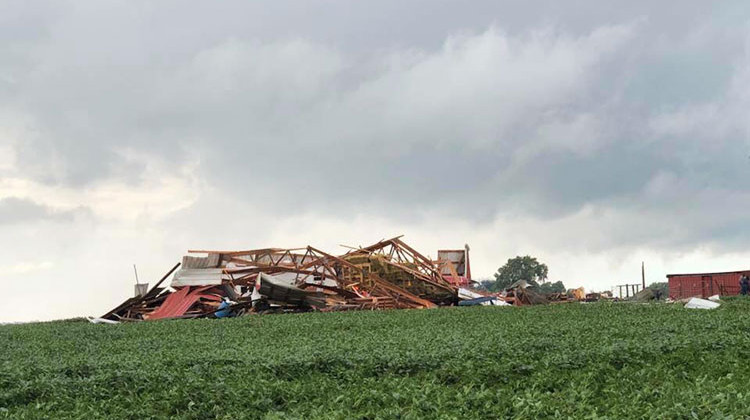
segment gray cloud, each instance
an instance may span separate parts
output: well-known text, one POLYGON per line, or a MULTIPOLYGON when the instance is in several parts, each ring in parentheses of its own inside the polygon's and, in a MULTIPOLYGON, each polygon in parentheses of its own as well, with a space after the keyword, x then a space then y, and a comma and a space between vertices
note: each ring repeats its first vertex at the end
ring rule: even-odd
POLYGON ((284 216, 313 211, 336 215, 351 212, 389 213, 396 219, 418 219, 426 210, 479 223, 527 214, 544 221, 563 218, 588 207, 617 210, 618 219, 601 221, 610 241, 591 240, 601 246, 653 244, 670 248, 686 242, 736 241, 748 233, 742 212, 715 219, 717 202, 730 201, 740 207, 750 204, 745 192, 748 167, 748 8, 740 1, 713 8, 704 2, 682 2, 679 8, 642 2, 517 3, 513 2, 404 2, 388 1, 366 6, 327 2, 204 5, 83 2, 32 8, 24 3, 7 3, 4 7, 15 23, 4 30, 0 107, 28 117, 29 134, 15 145, 23 175, 48 184, 83 188, 107 178, 124 179, 136 188, 145 176, 145 167, 123 157, 123 150, 133 150, 177 166, 198 154, 200 178, 220 192, 263 202, 284 216), (638 229, 644 219, 658 220, 663 229, 638 229))
POLYGON ((56 210, 44 205, 41 205, 30 200, 12 197, 0 199, 0 225, 11 225, 21 223, 31 223, 41 221, 72 222, 77 215, 86 215, 90 213, 83 207, 73 210, 56 210))
POLYGON ((8 297, 0 310, 0 321, 101 314, 132 293, 132 263, 149 282, 157 279, 187 249, 314 245, 336 253, 339 244, 365 245, 382 237, 404 233, 408 242, 427 253, 468 242, 472 247, 472 272, 487 277, 510 256, 532 254, 549 264, 554 279, 596 290, 638 279, 641 261, 646 261, 648 281, 662 280, 666 272, 746 269, 750 162, 750 9, 745 2, 568 1, 546 0, 518 1, 384 0, 377 2, 287 1, 34 1, 0 1, 0 248, 0 275, 8 297), (28 306, 28 284, 35 284, 37 305, 28 306))

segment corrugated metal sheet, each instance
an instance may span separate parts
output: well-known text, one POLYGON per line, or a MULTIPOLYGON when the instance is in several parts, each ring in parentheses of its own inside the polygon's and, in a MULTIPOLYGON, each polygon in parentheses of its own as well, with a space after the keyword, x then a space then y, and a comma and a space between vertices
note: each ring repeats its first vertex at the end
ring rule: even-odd
MULTIPOLYGON (((306 278, 305 274, 289 273, 281 273, 270 275, 263 273, 263 278, 267 278, 271 277, 273 282, 280 284, 285 284, 290 286, 294 286, 298 279, 306 278)), ((314 279, 312 275, 306 277, 311 283, 314 279)))
POLYGON ((182 260, 182 267, 185 269, 197 269, 214 268, 218 267, 219 263, 219 259, 220 255, 215 253, 209 253, 207 257, 184 256, 182 260))
POLYGON ((266 296, 271 300, 279 301, 294 304, 300 304, 305 301, 306 297, 315 295, 315 292, 308 291, 300 289, 293 285, 287 283, 264 273, 260 273, 260 294, 266 296))
POLYGON ((204 293, 212 287, 210 286, 196 288, 184 287, 169 295, 162 305, 148 316, 148 319, 159 319, 179 317, 185 314, 191 307, 195 303, 202 298, 214 301, 221 300, 218 297, 204 293))
POLYGON ((224 277, 223 270, 219 268, 205 269, 187 269, 183 268, 176 272, 172 281, 171 287, 194 286, 219 285, 221 284, 224 277))
POLYGON ((669 296, 673 299, 679 299, 699 296, 703 298, 718 294, 723 296, 736 295, 740 292, 739 280, 740 276, 744 274, 750 276, 750 270, 740 271, 714 273, 703 273, 685 274, 667 275, 669 288, 669 296))

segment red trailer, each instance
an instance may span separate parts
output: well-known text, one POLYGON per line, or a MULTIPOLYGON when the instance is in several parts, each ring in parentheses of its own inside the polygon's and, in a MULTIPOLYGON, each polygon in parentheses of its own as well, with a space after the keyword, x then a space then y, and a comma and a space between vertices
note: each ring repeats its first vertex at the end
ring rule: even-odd
POLYGON ((705 298, 714 295, 737 295, 740 291, 739 280, 741 275, 745 274, 750 276, 750 270, 738 271, 711 273, 685 274, 671 274, 667 275, 669 290, 669 297, 673 299, 678 299, 699 296, 705 298))

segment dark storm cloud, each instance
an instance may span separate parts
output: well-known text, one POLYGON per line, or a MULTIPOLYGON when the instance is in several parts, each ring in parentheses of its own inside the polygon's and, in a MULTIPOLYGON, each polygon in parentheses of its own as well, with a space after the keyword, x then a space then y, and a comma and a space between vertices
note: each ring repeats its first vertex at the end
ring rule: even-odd
POLYGON ((122 150, 130 149, 177 164, 198 153, 201 176, 216 189, 262 201, 286 214, 312 210, 335 214, 350 211, 388 213, 395 217, 415 217, 427 210, 483 223, 499 214, 553 219, 576 213, 587 206, 617 210, 618 218, 603 228, 610 239, 600 245, 654 243, 669 247, 687 241, 733 240, 749 233, 745 213, 731 213, 714 221, 717 201, 732 200, 738 207, 750 205, 747 189, 748 24, 750 13, 743 2, 724 3, 719 9, 706 2, 679 2, 679 6, 646 2, 509 2, 387 1, 369 5, 349 2, 223 2, 219 4, 172 2, 80 2, 33 9, 25 3, 6 3, 0 76, 0 108, 24 114, 34 130, 16 146, 21 174, 48 183, 82 187, 109 177, 125 178, 136 184, 144 169, 123 161, 122 150), (639 229, 641 216, 658 221, 660 228, 639 229))

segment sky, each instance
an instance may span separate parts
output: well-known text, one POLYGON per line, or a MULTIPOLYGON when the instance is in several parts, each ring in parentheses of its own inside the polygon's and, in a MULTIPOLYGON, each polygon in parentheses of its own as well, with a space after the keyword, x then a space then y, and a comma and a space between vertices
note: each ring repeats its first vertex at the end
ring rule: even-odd
POLYGON ((750 270, 750 5, 745 1, 534 1, 383 0, 376 2, 332 0, 282 1, 46 1, 6 0, 0 3, 0 249, 1 323, 100 315, 132 295, 135 263, 142 281, 155 282, 190 249, 243 249, 313 245, 333 253, 402 234, 406 243, 435 258, 437 249, 470 247, 473 278, 488 278, 511 257, 531 254, 549 266, 550 280, 589 290, 608 290, 616 284, 640 282, 640 264, 645 261, 647 283, 665 281, 666 273, 750 270))

